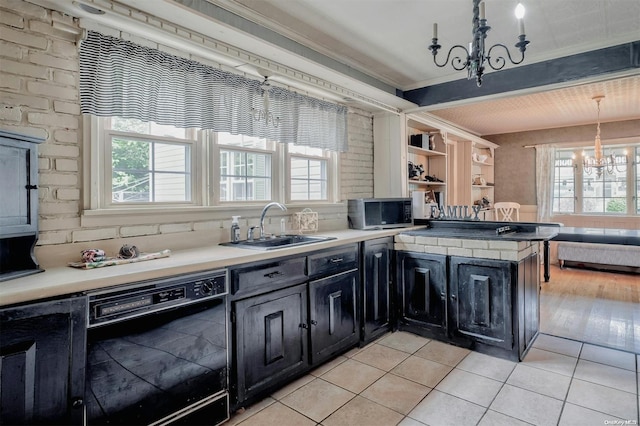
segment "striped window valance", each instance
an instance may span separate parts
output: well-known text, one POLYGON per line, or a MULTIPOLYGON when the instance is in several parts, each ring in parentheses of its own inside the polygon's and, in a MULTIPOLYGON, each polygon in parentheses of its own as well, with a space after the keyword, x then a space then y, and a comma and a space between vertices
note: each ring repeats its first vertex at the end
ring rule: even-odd
POLYGON ((80 89, 81 113, 99 116, 118 116, 180 127, 192 127, 265 138, 278 141, 336 151, 347 151, 347 107, 293 92, 280 87, 265 85, 261 82, 183 58, 90 30, 80 49, 80 89))

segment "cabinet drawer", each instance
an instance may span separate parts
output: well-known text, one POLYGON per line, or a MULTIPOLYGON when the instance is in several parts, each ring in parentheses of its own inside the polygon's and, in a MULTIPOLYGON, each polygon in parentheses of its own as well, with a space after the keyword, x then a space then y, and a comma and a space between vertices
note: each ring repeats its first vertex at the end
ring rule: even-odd
POLYGON ((232 294, 246 296, 282 288, 288 285, 300 283, 306 281, 306 265, 304 257, 298 258, 257 263, 248 266, 230 270, 230 275, 232 287, 232 294))
POLYGON ((358 244, 352 244, 316 253, 308 256, 308 269, 310 277, 315 277, 323 275, 330 275, 358 267, 358 244))

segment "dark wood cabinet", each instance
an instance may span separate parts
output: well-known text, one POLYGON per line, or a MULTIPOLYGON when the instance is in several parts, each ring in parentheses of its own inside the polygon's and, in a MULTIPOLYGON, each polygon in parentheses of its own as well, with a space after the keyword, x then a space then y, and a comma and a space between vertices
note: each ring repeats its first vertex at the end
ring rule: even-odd
POLYGON ((449 297, 450 303, 451 333, 456 336, 470 339, 506 349, 511 349, 513 345, 512 325, 511 310, 512 312, 511 291, 512 287, 511 262, 505 261, 459 257, 450 258, 450 288, 449 297))
POLYGON ((309 286, 310 308, 311 362, 314 366, 325 360, 342 349, 356 344, 359 339, 357 317, 357 299, 358 269, 353 269, 349 271, 318 280, 310 281, 309 286))
POLYGON ((38 235, 38 179, 37 146, 44 140, 0 130, 0 193, 2 197, 0 204, 0 281, 14 278, 42 271, 36 261, 33 251, 38 235))
POLYGON ((0 424, 83 424, 83 403, 85 380, 84 374, 86 339, 86 299, 81 297, 6 308, 0 311, 0 420, 0 424))
POLYGON ((391 279, 392 275, 391 268, 391 258, 393 251, 393 237, 379 239, 362 242, 362 257, 361 277, 362 299, 361 319, 362 327, 361 333, 363 342, 368 343, 391 328, 391 279))
POLYGON ((397 269, 399 312, 399 323, 410 330, 418 332, 425 330, 438 334, 445 334, 447 326, 447 281, 446 256, 405 252, 397 252, 397 269))
POLYGON ((519 261, 509 261, 462 257, 398 251, 396 255, 397 271, 398 328, 470 348, 481 352, 514 360, 522 360, 539 331, 539 267, 538 254, 534 253, 519 261))
POLYGON ((308 368, 307 339, 307 284, 301 284, 289 288, 234 302, 232 314, 235 318, 235 335, 234 344, 236 355, 237 399, 241 401, 308 368))

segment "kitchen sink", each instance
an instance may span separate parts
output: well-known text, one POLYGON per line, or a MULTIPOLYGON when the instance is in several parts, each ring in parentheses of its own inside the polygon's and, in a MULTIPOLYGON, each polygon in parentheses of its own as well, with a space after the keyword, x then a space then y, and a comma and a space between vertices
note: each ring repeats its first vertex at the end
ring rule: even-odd
POLYGON ((283 235, 281 236, 274 236, 263 239, 247 240, 242 240, 236 243, 226 242, 219 245, 259 250, 272 250, 316 243, 336 239, 336 237, 317 236, 297 235, 283 235))

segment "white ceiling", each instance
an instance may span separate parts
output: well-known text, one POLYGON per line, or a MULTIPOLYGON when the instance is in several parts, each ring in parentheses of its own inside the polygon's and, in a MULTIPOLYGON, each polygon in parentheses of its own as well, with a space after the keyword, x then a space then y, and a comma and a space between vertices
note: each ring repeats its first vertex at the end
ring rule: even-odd
MULTIPOLYGON (((465 72, 435 66, 427 48, 431 41, 433 22, 439 23, 439 43, 443 46, 441 56, 454 44, 467 45, 471 37, 472 0, 117 0, 78 0, 105 9, 118 2, 261 56, 268 61, 317 77, 403 110, 415 110, 415 105, 397 97, 388 90, 363 82, 369 75, 383 86, 407 90, 464 78, 465 72), (221 7, 282 37, 264 41, 262 33, 241 20, 224 18, 220 13, 209 15, 195 11, 208 3, 221 7)), ((434 114, 478 135, 494 134, 592 123, 596 122, 596 107, 591 98, 599 93, 606 96, 601 105, 601 121, 640 119, 640 68, 624 74, 593 81, 572 82, 570 86, 536 88, 522 93, 501 95, 417 109, 434 114)), ((526 6, 525 25, 527 38, 530 42, 523 65, 624 43, 640 40, 640 0, 519 0, 526 6)), ((487 44, 502 43, 511 47, 514 55, 518 29, 513 13, 517 0, 485 0, 487 22, 492 28, 488 35, 487 44)), ((31 0, 78 16, 77 1, 31 0)), ((243 71, 256 64, 248 59, 236 67, 243 71)))
MULTIPOLYGON (((431 42, 433 23, 438 22, 442 56, 454 44, 467 45, 471 37, 472 0, 209 0, 301 43, 403 90, 411 89, 463 78, 465 73, 455 71, 449 66, 440 69, 434 65, 428 46, 431 42)), ((479 135, 495 134, 594 123, 596 119, 596 106, 591 97, 600 94, 607 96, 601 103, 601 121, 640 119, 640 69, 634 77, 619 78, 551 90, 540 88, 529 93, 465 102, 443 108, 436 106, 422 109, 479 135)), ((526 8, 525 31, 530 42, 523 65, 615 45, 640 39, 640 0, 521 0, 526 8)), ((487 44, 502 43, 511 47, 515 59, 518 24, 513 14, 517 0, 485 0, 488 24, 492 27, 487 38, 487 44)))

